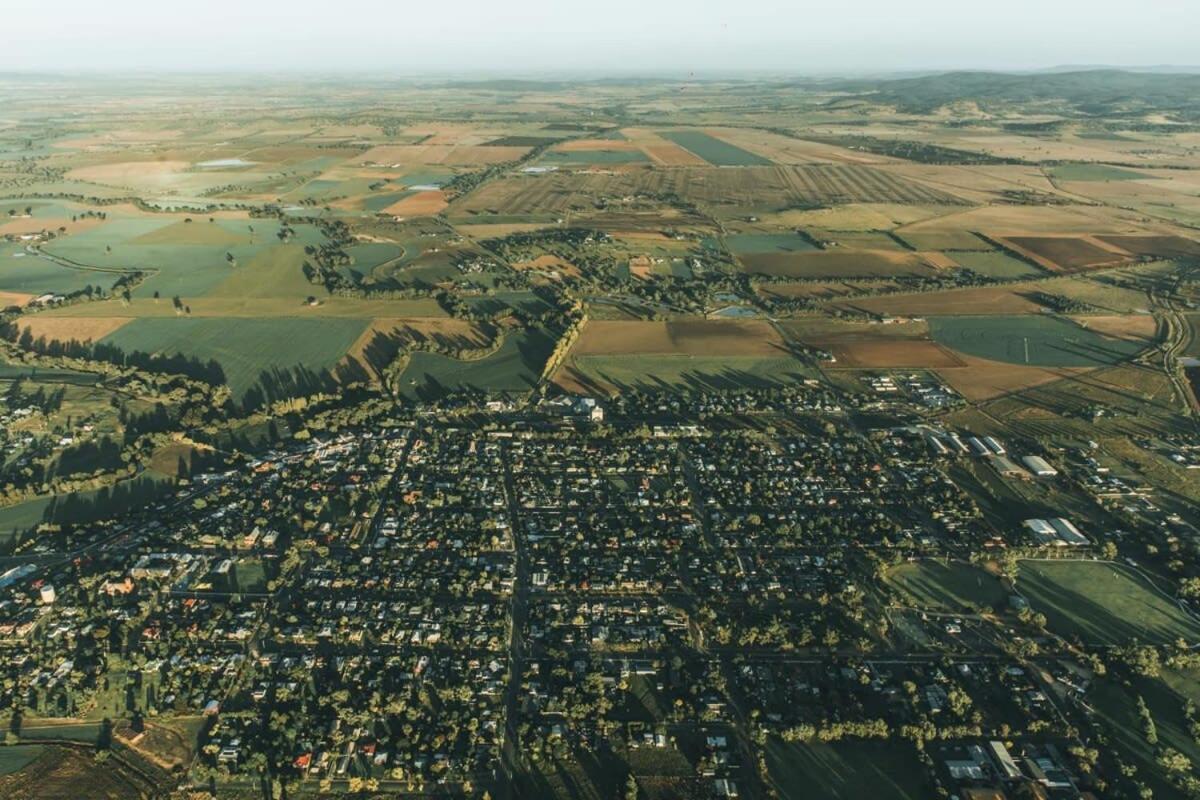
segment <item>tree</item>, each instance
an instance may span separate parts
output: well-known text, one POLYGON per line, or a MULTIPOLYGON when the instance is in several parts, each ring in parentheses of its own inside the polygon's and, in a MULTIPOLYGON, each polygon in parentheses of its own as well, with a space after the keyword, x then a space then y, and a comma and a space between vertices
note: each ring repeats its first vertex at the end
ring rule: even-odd
POLYGON ((637 800, 639 793, 638 783, 633 773, 630 773, 627 780, 625 788, 625 800, 637 800))

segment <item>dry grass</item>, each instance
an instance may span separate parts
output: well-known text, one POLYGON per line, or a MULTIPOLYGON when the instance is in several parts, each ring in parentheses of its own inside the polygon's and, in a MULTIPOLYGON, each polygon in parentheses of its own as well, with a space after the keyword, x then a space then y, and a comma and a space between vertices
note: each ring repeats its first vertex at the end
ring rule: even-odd
POLYGON ((969 401, 982 401, 1050 383, 1062 379, 1084 374, 1092 370, 1084 368, 1048 368, 1002 363, 965 355, 959 355, 964 365, 956 368, 939 370, 938 373, 944 381, 969 401))
POLYGON ((1113 315, 1099 316, 1079 315, 1071 318, 1078 324, 1108 336, 1147 343, 1157 341, 1157 323, 1152 315, 1113 315))
POLYGON ((15 306, 23 306, 35 297, 33 295, 14 292, 0 292, 0 309, 15 306))
POLYGON ((993 237, 1002 244, 1052 271, 1072 271, 1100 267, 1128 261, 1129 257, 1124 252, 1091 237, 1070 235, 1049 236, 1006 235, 993 237))
POLYGON ((932 340, 929 336, 927 323, 917 322, 888 324, 844 323, 831 320, 813 320, 782 324, 786 331, 806 345, 831 352, 836 361, 822 365, 828 369, 862 369, 866 368, 927 369, 958 367, 965 364, 957 354, 932 340))
POLYGON ((34 315, 20 318, 19 325, 23 331, 28 330, 35 339, 44 338, 48 341, 97 341, 112 333, 131 321, 132 317, 82 317, 78 318, 54 317, 43 315, 34 315))
POLYGON ((373 148, 360 156, 359 161, 363 163, 414 165, 481 166, 517 160, 530 151, 529 147, 487 146, 443 144, 422 144, 418 145, 383 145, 373 148))
POLYGON ((191 165, 188 161, 163 160, 161 161, 137 161, 100 164, 77 168, 67 173, 68 178, 78 180, 109 184, 124 185, 130 183, 144 183, 147 177, 159 177, 187 171, 191 165))
POLYGON ((385 209, 384 213, 402 217, 433 216, 442 212, 448 205, 445 192, 441 190, 431 190, 420 192, 400 200, 385 209))

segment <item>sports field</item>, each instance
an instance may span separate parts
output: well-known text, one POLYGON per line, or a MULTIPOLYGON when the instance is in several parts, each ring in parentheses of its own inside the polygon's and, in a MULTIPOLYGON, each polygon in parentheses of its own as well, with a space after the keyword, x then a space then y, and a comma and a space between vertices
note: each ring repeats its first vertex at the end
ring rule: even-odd
POLYGON ((1200 643, 1200 621, 1180 608, 1175 600, 1159 591, 1144 578, 1129 568, 1108 562, 1063 560, 1059 561, 1022 561, 1015 589, 1029 601, 1032 608, 1046 615, 1050 630, 1068 638, 1077 637, 1086 644, 1117 645, 1136 640, 1146 643, 1165 644, 1181 638, 1192 644, 1200 643))
POLYGON ((929 560, 900 564, 889 570, 885 578, 886 584, 895 590, 898 602, 918 608, 958 613, 987 609, 1001 609, 1006 602, 1008 594, 997 577, 967 563, 955 562, 945 563, 929 560))
POLYGON ((1144 349, 1144 345, 1130 340, 1110 337, 1058 317, 1043 315, 1022 315, 1018 316, 976 316, 932 317, 929 321, 931 336, 938 342, 956 351, 986 359, 1014 364, 1050 367, 1090 367, 1114 365, 1131 359, 1144 349))

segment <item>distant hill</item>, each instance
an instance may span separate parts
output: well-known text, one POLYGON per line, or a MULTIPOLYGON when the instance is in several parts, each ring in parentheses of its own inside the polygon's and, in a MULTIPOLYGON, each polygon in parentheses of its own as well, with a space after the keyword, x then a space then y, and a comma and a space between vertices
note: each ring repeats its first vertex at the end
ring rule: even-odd
POLYGON ((1024 74, 966 71, 891 80, 857 80, 838 82, 838 88, 871 94, 874 99, 911 113, 929 113, 954 103, 974 101, 987 111, 1022 104, 1059 103, 1063 114, 1125 116, 1157 111, 1190 120, 1200 119, 1200 74, 1138 72, 1110 69, 1085 69, 1076 71, 1024 74))

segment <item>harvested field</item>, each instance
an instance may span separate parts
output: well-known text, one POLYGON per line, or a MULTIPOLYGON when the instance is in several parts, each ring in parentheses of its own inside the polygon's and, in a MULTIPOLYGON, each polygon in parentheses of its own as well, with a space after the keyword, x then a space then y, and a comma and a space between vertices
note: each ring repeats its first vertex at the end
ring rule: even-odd
POLYGON ((867 166, 828 166, 750 167, 735 170, 685 168, 666 170, 634 169, 616 173, 513 175, 488 183, 453 203, 456 213, 524 215, 529 214, 557 214, 570 210, 591 210, 596 203, 616 197, 676 195, 689 202, 726 207, 743 215, 746 209, 769 209, 851 203, 887 203, 941 205, 962 205, 959 199, 867 166))
POLYGON ((444 144, 422 144, 418 145, 381 145, 365 152, 358 159, 359 163, 408 166, 415 165, 442 164, 449 166, 482 166, 518 160, 530 151, 529 147, 482 146, 444 144))
POLYGON ((1097 235, 1096 239, 1140 257, 1163 258, 1169 259, 1178 258, 1200 257, 1200 242, 1177 236, 1097 235))
POLYGON ((16 306, 23 306, 35 297, 35 295, 16 292, 0 292, 0 309, 16 306))
POLYGON ((442 212, 448 205, 445 192, 441 190, 430 190, 417 193, 404 198, 384 209, 383 213, 404 217, 433 216, 442 212))
POLYGON ((909 252, 828 250, 822 251, 783 253, 754 253, 738 257, 748 272, 776 277, 803 278, 821 278, 890 277, 904 275, 926 276, 938 271, 918 254, 909 252))
POLYGON ((147 179, 186 171, 191 165, 189 161, 163 160, 161 161, 134 161, 92 165, 70 171, 66 177, 77 180, 118 185, 126 185, 130 183, 143 183, 147 179))
POLYGON ((1152 315, 1078 315, 1071 317, 1075 322, 1086 329, 1095 331, 1105 336, 1133 341, 1147 346, 1158 340, 1158 324, 1152 315))
POLYGON ((1102 246, 1089 238, 1076 236, 1006 236, 999 240, 1003 244, 1026 256, 1030 257, 1052 270, 1073 270, 1084 269, 1123 262, 1129 260, 1127 256, 1102 246))
POLYGON ((642 145, 641 150, 655 163, 662 166, 700 166, 705 164, 704 160, 676 144, 665 141, 661 143, 649 143, 642 145))
POLYGON ((766 322, 757 320, 702 320, 661 322, 641 321, 633 322, 592 320, 587 323, 572 351, 572 356, 638 354, 750 357, 787 355, 789 349, 776 330, 766 322))
POLYGON ((992 399, 1079 375, 1089 370, 1076 368, 1049 368, 1010 364, 979 358, 965 354, 958 354, 963 366, 938 371, 939 376, 952 388, 969 401, 975 402, 992 399))
POLYGON ((926 250, 985 251, 992 249, 990 245, 970 231, 964 230, 945 230, 943 231, 901 231, 896 234, 916 250, 928 251, 926 250))
POLYGON ((87 317, 75 318, 40 315, 20 317, 19 324, 23 332, 28 330, 35 340, 44 338, 48 341, 78 341, 82 342, 97 341, 114 332, 121 327, 131 321, 131 317, 87 317))
POLYGON ((822 365, 825 369, 873 369, 877 368, 924 369, 945 368, 963 366, 963 361, 954 353, 930 339, 927 326, 922 323, 907 323, 884 325, 825 321, 819 323, 807 322, 781 323, 782 327, 805 345, 830 352, 836 360, 822 365))

